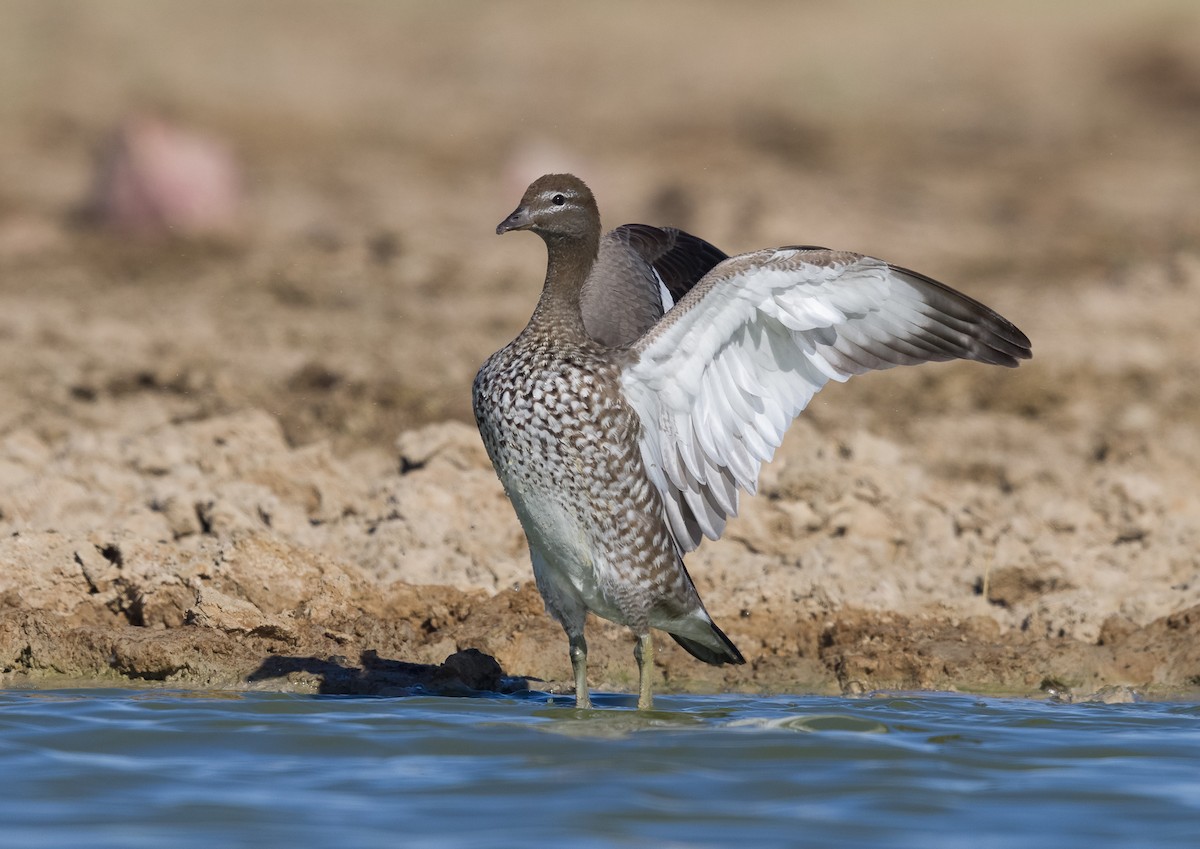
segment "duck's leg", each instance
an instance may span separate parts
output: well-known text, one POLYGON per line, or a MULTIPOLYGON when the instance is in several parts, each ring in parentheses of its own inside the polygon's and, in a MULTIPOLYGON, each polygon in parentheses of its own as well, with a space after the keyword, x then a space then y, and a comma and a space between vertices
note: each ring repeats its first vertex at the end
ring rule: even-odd
POLYGON ((592 707, 587 684, 587 644, 584 636, 587 614, 587 608, 582 598, 566 577, 564 570, 553 567, 537 546, 531 543, 530 551, 533 570, 537 587, 545 603, 547 611, 563 628, 569 640, 569 654, 575 681, 577 708, 588 709, 592 707))
POLYGON ((653 638, 651 632, 648 631, 644 634, 639 634, 634 653, 639 669, 639 697, 637 706, 639 710, 651 710, 653 705, 652 684, 652 677, 654 669, 654 655, 653 638))
POLYGON ((582 631, 576 634, 568 634, 569 640, 569 654, 574 674, 576 695, 576 709, 588 709, 592 708, 587 682, 587 645, 582 631))

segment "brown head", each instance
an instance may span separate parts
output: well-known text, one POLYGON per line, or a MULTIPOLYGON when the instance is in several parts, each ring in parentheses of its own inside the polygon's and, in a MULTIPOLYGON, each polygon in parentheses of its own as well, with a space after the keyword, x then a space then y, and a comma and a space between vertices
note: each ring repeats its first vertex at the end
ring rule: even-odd
POLYGON ((540 177, 528 187, 519 205, 497 228, 497 235, 513 230, 531 230, 548 242, 563 239, 575 239, 595 242, 600 236, 600 219, 597 204, 590 190, 582 180, 570 174, 551 174, 540 177))

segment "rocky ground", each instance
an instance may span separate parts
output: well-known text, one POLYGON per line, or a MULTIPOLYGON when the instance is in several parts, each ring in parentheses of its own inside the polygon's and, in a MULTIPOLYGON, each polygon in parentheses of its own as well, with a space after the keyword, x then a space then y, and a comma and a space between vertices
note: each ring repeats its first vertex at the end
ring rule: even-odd
MULTIPOLYGON (((469 382, 482 359, 518 332, 537 296, 544 253, 533 236, 491 234, 532 175, 568 167, 592 183, 610 225, 633 220, 684 226, 732 252, 799 241, 863 251, 927 272, 998 308, 1032 337, 1035 359, 1014 371, 958 363, 872 374, 823 391, 801 418, 725 538, 690 555, 689 567, 712 613, 749 661, 737 669, 708 669, 660 639, 661 689, 826 692, 912 687, 1083 696, 1169 695, 1200 688, 1200 62, 1200 12, 1185 2, 1067 3, 1044 7, 790 3, 563 6, 555 4, 434 5, 10 3, 0 38, 0 610, 0 682, 10 686, 86 683, 367 693, 561 687, 569 672, 564 639, 533 589, 523 537, 470 424, 469 382), (236 169, 236 204, 209 229, 139 227, 101 213, 111 133, 131 116, 152 115, 219 141, 236 169)), ((592 622, 592 684, 604 690, 633 688, 632 638, 618 627, 592 622)))

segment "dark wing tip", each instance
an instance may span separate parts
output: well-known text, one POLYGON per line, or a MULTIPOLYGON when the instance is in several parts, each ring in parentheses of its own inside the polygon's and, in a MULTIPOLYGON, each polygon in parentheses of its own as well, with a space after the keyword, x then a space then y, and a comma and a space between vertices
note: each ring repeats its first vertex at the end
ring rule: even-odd
POLYGON ((1015 369, 1022 360, 1032 359, 1031 340, 1017 326, 994 310, 969 296, 925 275, 900 266, 888 265, 892 271, 916 286, 930 310, 925 316, 964 336, 960 350, 954 356, 1015 369))

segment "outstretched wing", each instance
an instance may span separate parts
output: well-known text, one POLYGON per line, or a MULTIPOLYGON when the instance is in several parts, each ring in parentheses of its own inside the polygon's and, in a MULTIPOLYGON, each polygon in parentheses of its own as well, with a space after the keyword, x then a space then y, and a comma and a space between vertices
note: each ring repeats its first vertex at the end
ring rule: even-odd
POLYGON ((602 238, 599 255, 581 293, 581 309, 586 330, 593 339, 610 346, 628 345, 651 328, 667 310, 717 264, 726 258, 726 254, 702 239, 680 230, 637 224, 626 224, 611 231, 602 238))
POLYGON ((621 374, 622 390, 641 420, 641 452, 650 478, 663 495, 673 533, 684 552, 696 548, 703 535, 716 540, 738 505, 739 489, 754 493, 761 464, 771 459, 790 423, 830 379, 841 381, 870 370, 959 358, 1012 367, 1031 355, 1029 340, 1018 328, 986 306, 931 279, 871 257, 822 249, 784 248, 735 256, 716 266, 653 327, 630 347, 632 358, 621 374))

